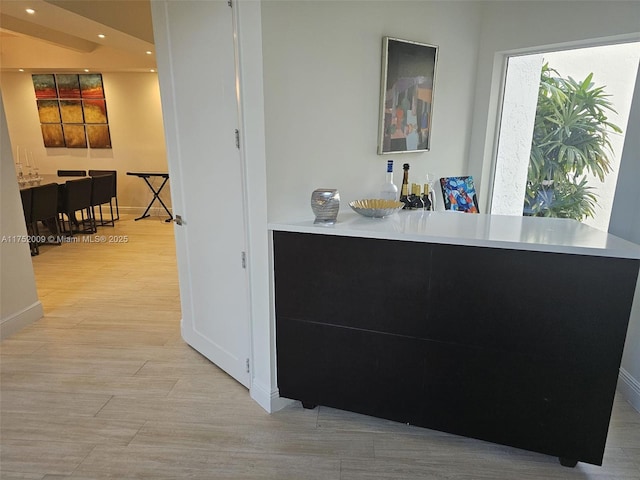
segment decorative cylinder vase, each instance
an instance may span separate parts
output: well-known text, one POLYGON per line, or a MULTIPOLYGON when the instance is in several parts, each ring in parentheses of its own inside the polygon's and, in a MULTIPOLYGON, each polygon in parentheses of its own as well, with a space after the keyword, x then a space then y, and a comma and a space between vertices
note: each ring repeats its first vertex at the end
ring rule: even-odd
POLYGON ((317 189, 312 192, 311 201, 311 208, 316 217, 314 223, 315 224, 333 225, 336 221, 339 209, 340 199, 339 193, 337 189, 317 189))

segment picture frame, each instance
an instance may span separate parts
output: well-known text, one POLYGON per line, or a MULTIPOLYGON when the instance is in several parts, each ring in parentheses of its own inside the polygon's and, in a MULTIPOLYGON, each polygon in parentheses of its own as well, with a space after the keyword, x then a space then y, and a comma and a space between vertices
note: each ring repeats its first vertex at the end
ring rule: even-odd
POLYGON ((440 182, 444 203, 445 210, 450 210, 471 213, 479 213, 478 201, 473 176, 461 176, 459 177, 446 177, 440 178, 440 182))
POLYGON ((107 107, 103 83, 102 74, 33 74, 32 78, 43 140, 45 148, 83 148, 108 149, 112 148, 107 113, 107 107))
POLYGON ((383 37, 381 86, 380 91, 380 110, 378 144, 378 154, 391 154, 413 152, 430 151, 431 143, 433 97, 438 50, 438 46, 390 37, 383 37))

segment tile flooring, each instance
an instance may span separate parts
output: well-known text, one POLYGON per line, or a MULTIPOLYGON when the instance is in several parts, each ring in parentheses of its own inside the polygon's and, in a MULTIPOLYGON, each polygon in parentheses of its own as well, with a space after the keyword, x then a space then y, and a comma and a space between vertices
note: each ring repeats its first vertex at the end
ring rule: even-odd
POLYGON ((249 398, 248 391, 180 340, 180 309, 172 225, 155 216, 138 222, 125 216, 114 228, 100 228, 101 235, 128 235, 125 243, 78 243, 43 247, 39 256, 33 258, 39 294, 45 310, 45 317, 0 344, 0 478, 41 480, 174 479, 411 480, 415 479, 488 480, 593 479, 640 480, 640 414, 621 398, 616 399, 604 465, 600 467, 579 463, 573 470, 560 466, 556 458, 328 408, 303 410, 298 402, 270 416, 249 398))

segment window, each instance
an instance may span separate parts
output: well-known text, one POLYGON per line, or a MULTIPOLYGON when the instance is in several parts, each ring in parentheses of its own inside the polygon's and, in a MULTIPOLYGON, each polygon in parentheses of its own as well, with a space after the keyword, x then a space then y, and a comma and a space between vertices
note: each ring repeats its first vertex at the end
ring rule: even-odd
POLYGON ((623 134, 611 133, 607 136, 612 146, 611 163, 611 173, 607 174, 602 183, 595 175, 587 175, 587 186, 597 197, 593 217, 587 217, 583 222, 602 230, 607 230, 615 191, 620 160, 640 55, 640 42, 550 52, 542 54, 515 56, 509 57, 508 62, 495 171, 491 211, 495 214, 522 215, 531 148, 541 69, 546 64, 557 71, 562 78, 570 77, 577 81, 582 81, 592 73, 594 86, 602 86, 617 113, 611 112, 607 116, 609 121, 621 128, 623 134))

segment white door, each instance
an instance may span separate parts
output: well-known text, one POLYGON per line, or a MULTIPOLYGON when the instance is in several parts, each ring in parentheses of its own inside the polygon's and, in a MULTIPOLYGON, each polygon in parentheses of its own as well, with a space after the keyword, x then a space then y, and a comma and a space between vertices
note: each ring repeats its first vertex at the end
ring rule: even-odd
POLYGON ((184 224, 175 226, 176 242, 182 309, 182 335, 186 342, 248 388, 250 380, 248 371, 250 344, 248 279, 243 257, 246 243, 244 209, 243 170, 234 134, 238 121, 232 11, 226 1, 170 1, 151 1, 167 149, 174 216, 180 215, 184 224))

